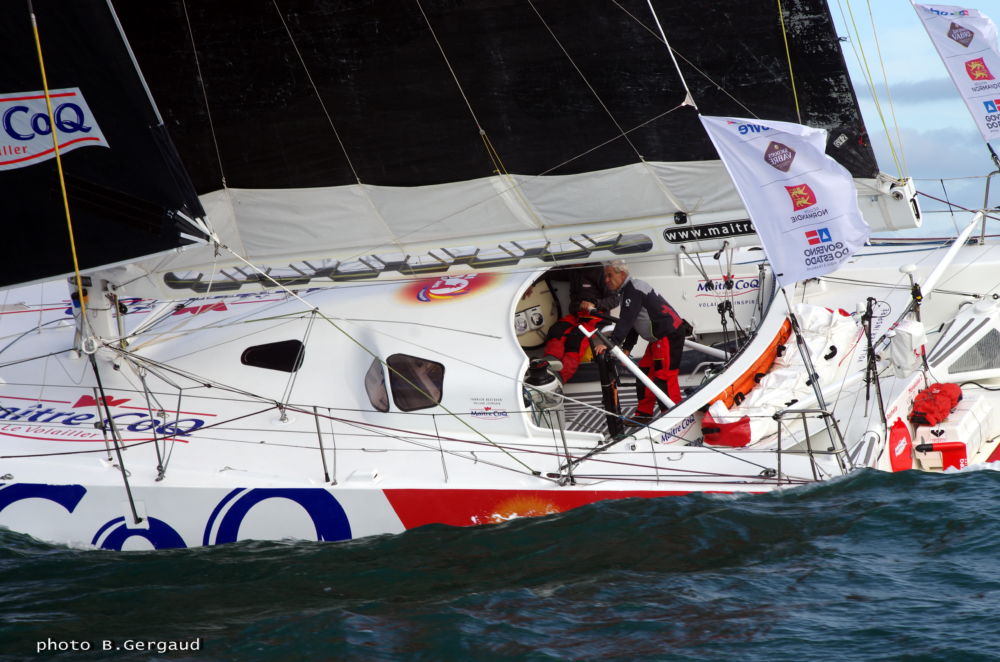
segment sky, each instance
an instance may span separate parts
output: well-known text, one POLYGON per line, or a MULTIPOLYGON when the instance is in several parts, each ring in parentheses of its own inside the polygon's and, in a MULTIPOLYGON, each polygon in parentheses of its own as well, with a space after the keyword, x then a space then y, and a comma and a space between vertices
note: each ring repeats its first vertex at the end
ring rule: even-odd
MULTIPOLYGON (((840 36, 847 39, 842 45, 881 171, 897 176, 900 169, 917 180, 918 190, 972 207, 982 206, 985 189, 985 176, 995 169, 983 140, 909 0, 828 0, 840 36), (895 160, 886 140, 886 133, 864 76, 864 69, 859 61, 862 49, 874 81, 886 123, 897 147, 895 160), (890 106, 885 87, 886 77, 889 81, 890 106)), ((926 212, 925 229, 930 235, 950 230, 968 216, 932 212, 943 206, 921 196, 921 205, 926 212)), ((996 21, 1000 19, 1000 0, 977 0, 960 7, 978 9, 996 21)), ((991 204, 1000 206, 1000 179, 1000 175, 992 185, 991 204)))

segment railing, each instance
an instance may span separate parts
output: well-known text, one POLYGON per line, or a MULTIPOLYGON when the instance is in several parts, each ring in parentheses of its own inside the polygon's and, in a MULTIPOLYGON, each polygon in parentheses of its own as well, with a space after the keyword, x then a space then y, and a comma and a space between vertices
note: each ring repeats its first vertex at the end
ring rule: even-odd
MULTIPOLYGON (((814 480, 820 480, 816 459, 818 455, 828 456, 832 455, 836 457, 842 473, 854 468, 854 462, 848 453, 843 437, 836 420, 831 412, 822 408, 790 408, 777 411, 772 417, 778 422, 777 453, 777 477, 780 482, 782 474, 781 467, 783 431, 786 427, 782 424, 787 418, 796 417, 800 418, 811 469, 814 480), (817 450, 813 448, 813 437, 810 433, 807 420, 811 415, 823 419, 825 431, 832 443, 826 450, 817 450)), ((793 451, 784 451, 788 453, 793 451)))

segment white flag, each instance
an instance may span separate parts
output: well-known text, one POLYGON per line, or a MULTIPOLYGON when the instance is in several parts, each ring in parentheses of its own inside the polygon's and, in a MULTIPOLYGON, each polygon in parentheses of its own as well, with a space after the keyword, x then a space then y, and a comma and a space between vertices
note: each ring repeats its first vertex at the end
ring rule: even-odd
POLYGON ((915 9, 983 136, 986 141, 1000 137, 1000 56, 997 49, 997 28, 991 19, 977 10, 953 6, 914 4, 915 9))
POLYGON ((793 123, 701 116, 701 120, 732 178, 752 220, 779 283, 783 286, 834 271, 868 240, 869 229, 858 207, 856 190, 850 173, 825 153, 827 131, 793 123))

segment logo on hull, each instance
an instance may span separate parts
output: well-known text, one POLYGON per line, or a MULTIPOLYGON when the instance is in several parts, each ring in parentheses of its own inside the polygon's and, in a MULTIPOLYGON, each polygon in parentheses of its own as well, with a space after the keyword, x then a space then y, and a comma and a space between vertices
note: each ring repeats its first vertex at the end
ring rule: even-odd
POLYGON ((495 274, 483 273, 477 273, 457 276, 448 276, 418 281, 407 286, 401 290, 402 298, 406 301, 415 301, 423 303, 448 301, 484 290, 489 285, 495 282, 498 278, 495 274))

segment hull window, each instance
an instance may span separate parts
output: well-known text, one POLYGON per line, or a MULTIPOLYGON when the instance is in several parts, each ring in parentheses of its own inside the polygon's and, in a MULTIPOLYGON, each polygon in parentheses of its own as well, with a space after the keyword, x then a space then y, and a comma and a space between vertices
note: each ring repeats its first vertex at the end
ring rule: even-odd
POLYGON ((304 355, 304 344, 298 340, 289 340, 249 347, 241 355, 241 363, 250 366, 292 373, 298 370, 302 366, 304 355))
POLYGON ((401 411, 412 411, 436 406, 440 403, 443 390, 444 365, 436 362, 403 354, 395 354, 388 357, 386 361, 389 367, 389 378, 393 401, 401 411))
POLYGON ((381 361, 376 358, 372 363, 365 376, 365 387, 369 400, 375 410, 386 413, 389 409, 389 398, 386 386, 384 374, 381 361))

